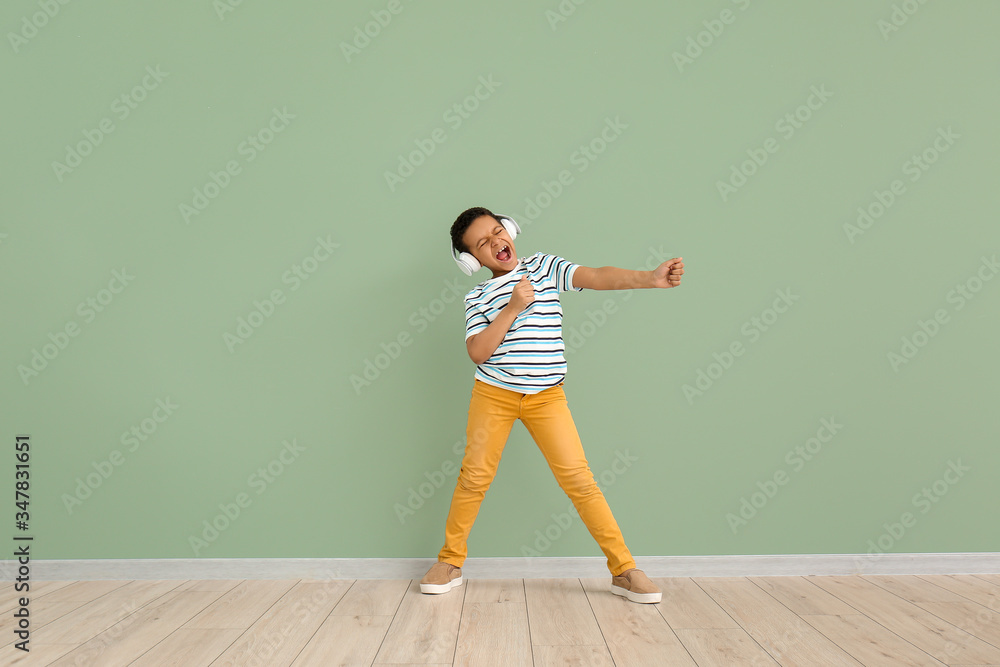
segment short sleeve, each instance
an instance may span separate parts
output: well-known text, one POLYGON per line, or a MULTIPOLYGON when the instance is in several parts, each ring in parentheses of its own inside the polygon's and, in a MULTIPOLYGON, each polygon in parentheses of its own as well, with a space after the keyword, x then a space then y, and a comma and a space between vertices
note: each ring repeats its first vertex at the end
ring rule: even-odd
POLYGON ((473 335, 485 329, 489 324, 489 320, 474 306, 466 302, 466 334, 465 339, 467 340, 473 335))
POLYGON ((552 256, 552 262, 551 262, 548 276, 557 287, 558 292, 571 291, 582 291, 583 287, 577 287, 573 286, 572 279, 574 273, 580 265, 558 256, 552 256))

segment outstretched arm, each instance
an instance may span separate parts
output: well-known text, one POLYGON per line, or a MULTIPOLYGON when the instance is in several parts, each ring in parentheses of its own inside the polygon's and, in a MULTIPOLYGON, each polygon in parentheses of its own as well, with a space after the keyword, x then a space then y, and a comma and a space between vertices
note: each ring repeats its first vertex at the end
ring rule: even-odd
POLYGON ((607 266, 596 268, 580 266, 574 272, 572 281, 574 286, 596 290, 610 290, 675 287, 680 285, 681 276, 684 272, 682 258, 674 258, 664 262, 653 271, 642 271, 625 269, 611 266, 607 266))

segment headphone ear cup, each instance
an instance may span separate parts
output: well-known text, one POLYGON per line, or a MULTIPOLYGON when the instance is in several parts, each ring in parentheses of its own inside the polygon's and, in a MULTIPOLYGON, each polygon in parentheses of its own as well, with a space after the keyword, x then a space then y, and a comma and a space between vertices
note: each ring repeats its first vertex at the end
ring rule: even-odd
POLYGON ((450 253, 452 257, 461 271, 468 276, 472 276, 474 272, 482 267, 476 258, 472 254, 464 252, 459 253, 455 247, 449 241, 450 249, 450 253))
POLYGON ((481 268, 480 262, 472 255, 470 253, 462 252, 456 260, 461 270, 468 276, 470 276, 481 268))
POLYGON ((516 222, 511 218, 507 216, 500 216, 500 221, 502 225, 507 231, 511 239, 514 240, 519 232, 520 229, 516 222))

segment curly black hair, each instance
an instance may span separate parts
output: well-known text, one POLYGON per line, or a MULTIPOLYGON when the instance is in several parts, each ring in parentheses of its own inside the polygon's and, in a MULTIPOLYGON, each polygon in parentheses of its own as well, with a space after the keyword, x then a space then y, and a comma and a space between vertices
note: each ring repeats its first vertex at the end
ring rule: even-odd
POLYGON ((492 217, 500 223, 499 217, 488 209, 483 207, 472 207, 462 212, 457 218, 451 227, 451 239, 453 248, 461 252, 467 252, 471 254, 471 251, 463 240, 464 234, 474 220, 484 215, 492 217))

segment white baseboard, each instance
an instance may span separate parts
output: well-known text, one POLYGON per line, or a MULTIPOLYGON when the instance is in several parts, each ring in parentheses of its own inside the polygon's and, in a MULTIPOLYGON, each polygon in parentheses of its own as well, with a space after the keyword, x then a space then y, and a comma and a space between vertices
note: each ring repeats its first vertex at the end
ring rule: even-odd
MULTIPOLYGON (((239 579, 419 579, 437 559, 431 558, 247 558, 42 560, 31 561, 29 576, 33 581, 68 580, 239 579)), ((651 577, 725 577, 803 575, 943 574, 967 574, 1000 573, 1000 552, 973 552, 969 553, 829 554, 679 556, 635 556, 637 566, 651 577)), ((532 578, 605 577, 610 574, 604 557, 511 557, 507 558, 468 558, 463 565, 463 575, 470 578, 532 578)), ((12 560, 0 561, 0 580, 11 581, 18 576, 18 564, 12 560)))

